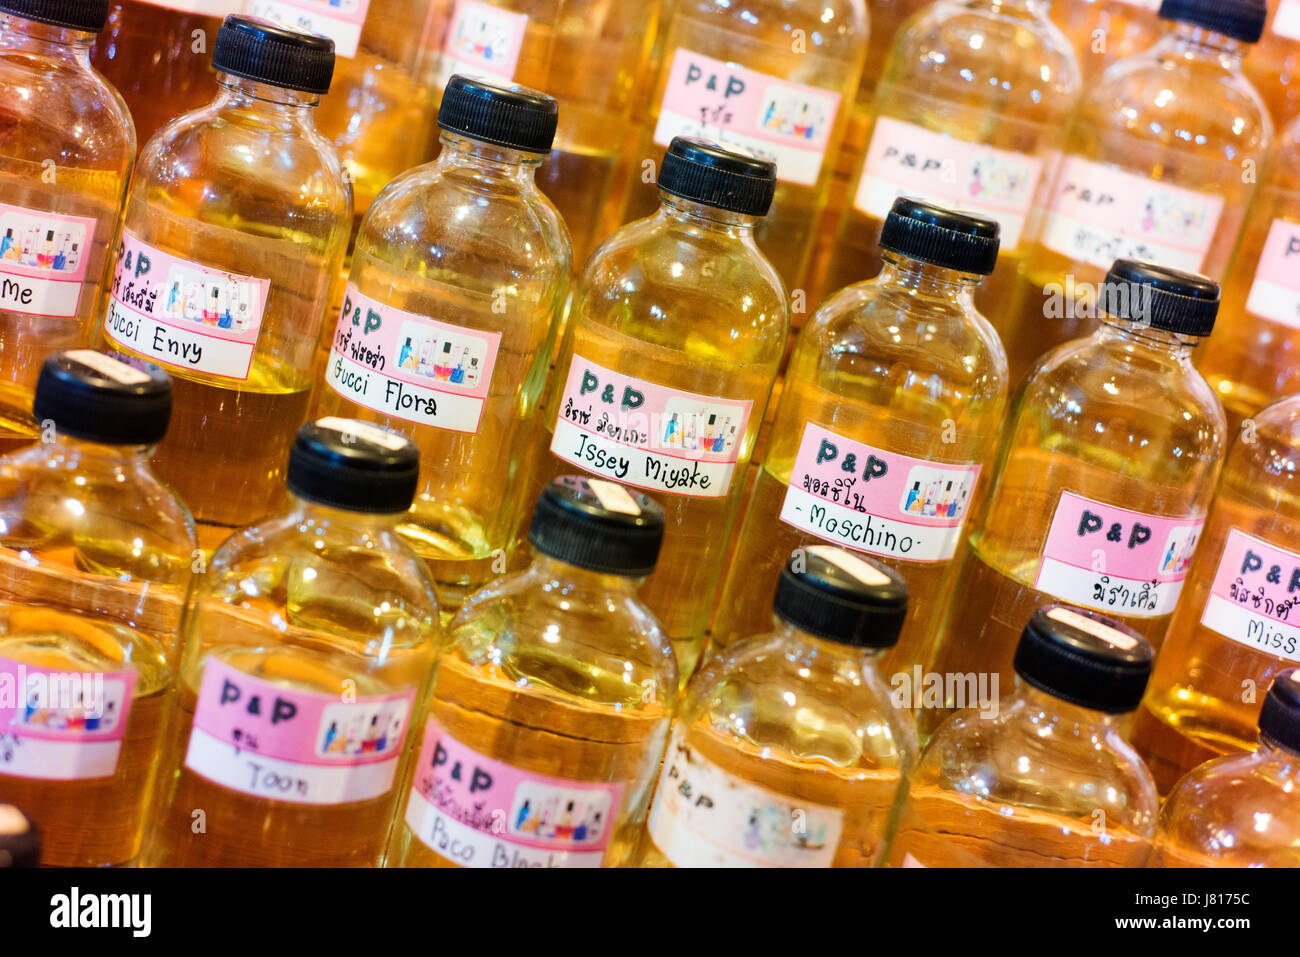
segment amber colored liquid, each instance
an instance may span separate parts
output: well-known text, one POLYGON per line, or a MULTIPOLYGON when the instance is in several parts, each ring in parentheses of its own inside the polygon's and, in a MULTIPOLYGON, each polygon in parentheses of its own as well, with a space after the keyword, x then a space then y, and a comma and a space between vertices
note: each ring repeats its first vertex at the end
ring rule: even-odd
POLYGON ((1276 124, 1280 126, 1300 115, 1300 40, 1277 33, 1272 27, 1272 20, 1277 11, 1279 0, 1268 0, 1270 23, 1261 40, 1243 60, 1243 70, 1264 99, 1276 124))
POLYGON ((553 150, 535 175, 538 187, 556 205, 569 229, 573 246, 575 267, 580 268, 594 248, 603 238, 608 225, 607 202, 619 160, 616 149, 598 148, 584 149, 575 144, 567 148, 562 145, 553 150))
MULTIPOLYGON (((448 736, 468 748, 530 774, 576 781, 627 783, 614 817, 602 867, 626 866, 635 850, 654 781, 654 774, 663 753, 671 717, 670 707, 642 705, 632 712, 617 706, 567 701, 532 688, 522 692, 507 676, 474 667, 454 652, 441 661, 430 713, 448 736)), ((414 836, 405 821, 403 804, 388 861, 391 867, 457 867, 414 836)), ((626 686, 620 675, 610 677, 611 687, 626 686)), ((591 674, 593 685, 602 683, 601 673, 591 674)), ((404 801, 410 790, 409 779, 403 789, 404 801)), ((540 675, 545 669, 527 669, 540 675)))
MULTIPOLYGON (((1074 46, 1086 82, 1099 74, 1116 61, 1147 49, 1159 37, 1164 21, 1159 20, 1154 10, 1145 9, 1128 0, 1069 0, 1051 4, 1052 19, 1067 35, 1074 46)), ((1257 54, 1253 51, 1247 59, 1248 64, 1257 54)))
POLYGON ((916 863, 926 867, 1143 867, 1151 851, 1151 840, 1105 822, 1082 821, 1020 807, 1009 808, 998 801, 985 801, 930 786, 910 794, 889 853, 890 864, 895 867, 916 863))

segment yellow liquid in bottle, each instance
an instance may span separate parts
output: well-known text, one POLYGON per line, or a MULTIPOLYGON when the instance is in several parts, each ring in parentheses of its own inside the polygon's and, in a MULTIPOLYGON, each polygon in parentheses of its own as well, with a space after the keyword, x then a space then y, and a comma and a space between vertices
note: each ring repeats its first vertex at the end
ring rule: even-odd
POLYGON ((1291 121, 1300 111, 1300 30, 1296 26, 1293 4, 1288 0, 1268 0, 1267 4, 1270 14, 1269 23, 1260 42, 1245 62, 1244 71, 1259 91, 1267 103, 1274 122, 1280 126, 1291 121), (1290 9, 1289 16, 1284 22, 1279 15, 1284 1, 1290 9), (1280 26, 1286 32, 1278 32, 1280 26))
POLYGON ((1067 35, 1075 49, 1086 82, 1090 81, 1114 62, 1144 51, 1154 44, 1170 21, 1161 21, 1157 15, 1160 0, 1067 0, 1051 4, 1052 19, 1067 35))

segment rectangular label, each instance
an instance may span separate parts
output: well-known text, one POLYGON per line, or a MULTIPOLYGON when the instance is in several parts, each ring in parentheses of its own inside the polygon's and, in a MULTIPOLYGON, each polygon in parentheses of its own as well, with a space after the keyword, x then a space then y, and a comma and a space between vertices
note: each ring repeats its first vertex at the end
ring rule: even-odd
POLYGON ((1254 315, 1295 328, 1300 328, 1300 223, 1277 218, 1272 224, 1262 250, 1246 305, 1247 310, 1254 315))
POLYGON ((1277 7, 1272 23, 1272 31, 1279 36, 1294 40, 1300 40, 1300 0, 1280 0, 1277 7))
POLYGON ((649 817, 649 835, 666 858, 677 867, 792 867, 830 868, 836 854, 843 829, 843 811, 779 794, 736 778, 685 746, 678 730, 668 750, 649 817))
POLYGON ((447 30, 436 82, 441 89, 452 75, 458 73, 474 76, 483 76, 504 80, 512 80, 517 68, 528 23, 528 16, 475 0, 457 0, 447 30))
POLYGON ((1160 617, 1173 612, 1204 525, 1204 517, 1167 518, 1113 506, 1064 491, 1060 498, 1046 541, 1035 588, 1070 603, 1130 617, 1160 617))
POLYGON ((0 203, 0 311, 65 318, 74 317, 78 311, 96 224, 93 218, 67 216, 0 203))
POLYGON ((335 55, 346 58, 355 57, 370 0, 248 0, 246 11, 248 15, 263 18, 300 32, 328 37, 335 42, 335 55))
POLYGON ((185 765, 195 773, 225 787, 248 794, 291 803, 325 805, 367 800, 382 796, 392 787, 414 702, 415 688, 397 694, 344 699, 343 695, 294 690, 244 673, 209 655, 204 665, 185 765))
POLYGON ((680 48, 674 52, 654 137, 656 143, 666 147, 675 136, 695 136, 735 146, 776 163, 779 180, 809 186, 817 184, 842 97, 836 92, 794 83, 680 48))
POLYGON ((468 433, 477 433, 486 399, 501 335, 469 329, 391 307, 362 295, 349 283, 326 371, 326 382, 341 396, 367 409, 419 424, 468 433))
POLYGON ((429 719, 404 819, 417 839, 436 853, 463 867, 600 867, 620 805, 623 783, 587 782, 555 778, 523 771, 470 749, 449 736, 433 718, 429 719))
POLYGON ((560 458, 593 473, 648 490, 698 497, 723 497, 728 494, 752 406, 751 401, 738 401, 675 390, 604 368, 575 354, 572 359, 550 450, 560 458))
POLYGON ((1002 250, 1009 251, 1017 248, 1045 166, 1039 158, 966 141, 885 116, 877 117, 855 199, 856 209, 883 221, 898 196, 904 194, 972 211, 1000 222, 1002 250))
POLYGON ((169 255, 123 231, 104 330, 109 339, 160 364, 240 381, 248 378, 266 304, 270 280, 221 271, 169 255))
POLYGON ((145 4, 182 13, 197 14, 222 20, 226 15, 242 13, 244 7, 244 0, 142 0, 145 4))
POLYGON ((1244 645, 1292 661, 1300 661, 1300 563, 1300 554, 1276 547, 1263 540, 1234 528, 1229 531, 1201 620, 1203 626, 1244 645))
POLYGON ((1224 206, 1223 197, 1186 189, 1073 156, 1064 157, 1059 167, 1043 228, 1042 244, 1057 253, 1108 270, 1116 258, 1139 258, 1186 271, 1201 271, 1224 206))
POLYGON ((947 464, 912 458, 855 442, 808 422, 802 438, 780 516, 784 522, 826 540, 872 554, 915 561, 934 562, 950 560, 956 552, 981 467, 977 464, 947 464))
POLYGON ((136 678, 134 669, 111 672, 60 671, 28 666, 11 659, 0 657, 0 775, 49 780, 83 780, 109 777, 115 773, 129 715, 136 678))

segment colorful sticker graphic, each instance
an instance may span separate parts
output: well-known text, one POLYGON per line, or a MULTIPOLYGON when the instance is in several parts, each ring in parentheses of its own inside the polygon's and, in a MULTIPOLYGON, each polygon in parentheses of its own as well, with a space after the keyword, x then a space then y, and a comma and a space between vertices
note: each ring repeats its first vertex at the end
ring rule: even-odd
POLYGON ((1300 224, 1283 219, 1275 219, 1272 224, 1261 253, 1246 305, 1247 310, 1254 315, 1294 328, 1300 328, 1300 224))
POLYGON ((528 16, 474 0, 457 0, 447 31, 438 72, 437 85, 441 88, 456 73, 508 81, 513 79, 517 68, 528 23, 528 16))
POLYGON ((336 57, 355 58, 370 0, 248 0, 246 12, 251 16, 263 18, 300 32, 328 37, 334 41, 336 57))
POLYGON ((1300 553, 1288 551, 1234 528, 1229 532, 1201 619, 1202 625, 1232 640, 1262 652, 1292 661, 1300 661, 1300 553))
POLYGON ((94 218, 66 216, 0 203, 0 311, 65 318, 77 315, 96 225, 94 218))

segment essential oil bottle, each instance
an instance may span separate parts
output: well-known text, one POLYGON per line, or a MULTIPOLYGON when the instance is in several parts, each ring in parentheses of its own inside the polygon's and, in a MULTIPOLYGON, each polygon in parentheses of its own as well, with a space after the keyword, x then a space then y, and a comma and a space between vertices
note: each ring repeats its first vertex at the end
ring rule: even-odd
POLYGON ((10 693, 0 695, 0 801, 18 805, 32 818, 43 837, 42 865, 94 867, 130 864, 139 852, 145 809, 160 749, 164 709, 173 696, 178 633, 197 558, 194 523, 185 507, 151 470, 148 453, 167 431, 171 405, 170 380, 156 365, 138 369, 91 350, 72 350, 47 357, 37 382, 33 412, 44 433, 39 444, 0 459, 0 685, 10 693))
POLYGON ((1049 1, 1052 18, 1066 34, 1075 48, 1085 81, 1091 80, 1115 62, 1145 51, 1158 40, 1162 31, 1162 21, 1157 16, 1162 0, 1069 0, 1053 3, 1049 1))
POLYGON ((89 47, 106 20, 105 0, 0 0, 0 453, 36 441, 41 431, 30 415, 33 391, 45 357, 51 350, 81 348, 92 344, 103 308, 107 277, 136 145, 132 123, 120 96, 90 65, 89 47))
POLYGON ((862 74, 870 23, 863 0, 765 0, 739 5, 709 0, 676 0, 664 26, 663 59, 633 165, 625 219, 653 214, 657 198, 644 164, 679 136, 702 138, 767 158, 776 164, 779 183, 770 213, 757 228, 759 244, 790 288, 802 288, 820 216, 826 204, 835 161, 862 74))
POLYGON ((212 52, 219 91, 212 104, 178 119, 143 149, 131 187, 104 326, 109 346, 166 366, 174 375, 175 422, 154 460, 161 475, 177 488, 198 519, 203 545, 214 544, 230 530, 262 519, 274 508, 282 490, 284 465, 297 428, 307 416, 317 344, 348 240, 352 205, 336 149, 313 128, 312 111, 329 86, 334 60, 331 40, 287 31, 261 20, 228 16, 212 52))
POLYGON ((1117 258, 1137 258, 1223 281, 1272 140, 1273 126, 1261 97, 1242 73, 1242 59, 1264 28, 1265 0, 1164 0, 1158 16, 1173 23, 1155 46, 1109 68, 1085 89, 1068 127, 1053 183, 1019 269, 1017 289, 988 314, 1007 345, 1013 388, 1048 348, 1091 332, 1098 318, 1096 294, 1110 264, 1117 258))
POLYGON ((1300 87, 1298 73, 1300 69, 1300 0, 1268 0, 1267 5, 1270 11, 1269 23, 1256 49, 1244 64, 1245 72, 1267 102, 1274 122, 1280 125, 1285 124, 1300 113, 1300 87))
POLYGON ((418 757, 404 780, 405 807, 395 827, 388 864, 405 867, 611 867, 628 865, 634 854, 666 742, 679 685, 674 657, 665 633, 636 594, 640 581, 655 567, 664 533, 664 512, 647 497, 602 479, 564 476, 549 484, 536 504, 529 534, 535 557, 529 568, 498 580, 471 597, 448 627, 421 741, 411 748, 418 757))
POLYGON ((828 293, 876 274, 881 266, 879 242, 885 219, 900 193, 967 210, 999 222, 1001 229, 1001 261, 975 297, 989 315, 1014 289, 1017 268, 1033 235, 1032 209, 1048 186, 1052 165, 1080 88, 1080 71, 1070 43, 1049 18, 1042 0, 941 0, 909 20, 895 38, 874 97, 872 130, 865 150, 860 154, 826 279, 819 285, 828 293))
POLYGON ((1284 670, 1300 661, 1300 465, 1300 395, 1264 410, 1238 435, 1227 458, 1197 556, 1189 572, 1186 593, 1169 623, 1168 633, 1132 738, 1150 767, 1163 794, 1190 769, 1219 755, 1254 748, 1259 693, 1284 670))
POLYGON ((897 199, 880 234, 884 267, 876 279, 849 287, 829 299, 801 330, 786 373, 764 460, 749 501, 712 630, 716 647, 761 630, 767 624, 761 597, 774 589, 792 548, 822 540, 872 555, 906 578, 911 592, 907 619, 895 647, 883 650, 883 671, 926 663, 948 592, 965 551, 963 528, 981 490, 980 477, 991 465, 1006 405, 1006 359, 997 335, 973 305, 973 292, 998 261, 998 223, 913 199, 897 199))
POLYGON ((888 861, 895 867, 1140 867, 1150 854, 1160 801, 1149 771, 1121 733, 1123 718, 1137 707, 1150 674, 1153 651, 1145 640, 1118 622, 1059 604, 1034 611, 1016 648, 1014 692, 951 716, 933 735, 912 777, 888 861))
POLYGON ((439 618, 435 594, 423 562, 396 531, 417 487, 418 452, 406 437, 357 420, 326 418, 301 427, 289 457, 289 504, 269 520, 235 533, 210 557, 187 616, 176 703, 169 717, 160 777, 143 858, 146 866, 181 867, 248 866, 379 866, 396 808, 398 771, 410 727, 418 725, 423 697, 434 663, 439 618))
POLYGON ((1251 753, 1221 757, 1201 765, 1181 779, 1163 804, 1150 867, 1300 867, 1300 815, 1295 796, 1300 784, 1300 670, 1292 668, 1278 673, 1268 692, 1259 715, 1257 748, 1251 753))
POLYGON ((895 706, 891 690, 878 667, 879 654, 897 640, 907 610, 908 588, 897 574, 872 561, 826 544, 795 551, 783 568, 774 598, 775 628, 737 642, 707 662, 685 688, 643 839, 642 866, 711 867, 862 867, 881 863, 906 774, 916 760, 917 748, 912 718, 895 706))
POLYGON ((553 205, 536 187, 533 176, 550 148, 558 117, 555 100, 530 90, 453 76, 439 110, 444 146, 437 161, 406 173, 390 185, 371 208, 357 238, 343 306, 324 367, 324 387, 318 394, 317 415, 356 415, 408 434, 421 450, 421 486, 401 530, 429 564, 439 587, 444 614, 488 581, 521 521, 542 393, 568 293, 571 255, 565 227, 553 205), (421 366, 417 357, 429 345, 447 361, 421 366))
POLYGON ((667 152, 660 170, 661 209, 653 216, 621 228, 596 251, 577 283, 543 418, 545 452, 534 479, 537 488, 575 467, 658 494, 666 514, 665 553, 641 594, 675 643, 682 681, 695 669, 754 443, 783 353, 789 325, 789 302, 779 276, 755 243, 754 226, 769 208, 776 183, 774 164, 699 141, 677 138, 667 152))
POLYGON ((1119 260, 1112 267, 1099 294, 1104 309, 1102 326, 1090 336, 1061 346, 1045 356, 1018 393, 1007 422, 986 502, 970 538, 971 553, 951 591, 933 670, 938 673, 996 672, 1009 685, 1018 629, 1036 607, 1055 599, 1104 612, 1123 621, 1159 649, 1199 542, 1224 453, 1227 433, 1223 412, 1212 391, 1192 365, 1191 350, 1213 327, 1219 296, 1218 286, 1207 278, 1130 260, 1119 260))

